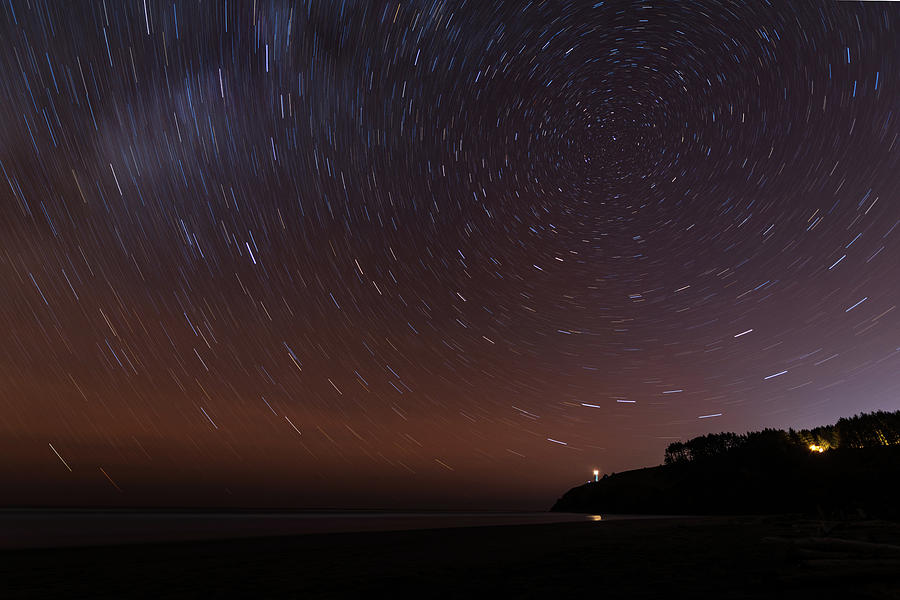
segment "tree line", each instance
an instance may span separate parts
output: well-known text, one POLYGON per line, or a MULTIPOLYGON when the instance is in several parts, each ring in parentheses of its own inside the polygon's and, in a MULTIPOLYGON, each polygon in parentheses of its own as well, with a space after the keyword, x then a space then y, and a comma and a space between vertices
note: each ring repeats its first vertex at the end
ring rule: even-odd
POLYGON ((877 411, 872 413, 863 413, 847 418, 842 418, 835 424, 797 431, 791 428, 787 431, 769 428, 744 434, 726 432, 695 437, 685 442, 674 442, 667 447, 665 453, 665 464, 673 464, 689 462, 740 451, 767 454, 773 452, 783 452, 800 449, 823 451, 839 448, 862 448, 880 446, 900 445, 900 411, 891 412, 877 411))

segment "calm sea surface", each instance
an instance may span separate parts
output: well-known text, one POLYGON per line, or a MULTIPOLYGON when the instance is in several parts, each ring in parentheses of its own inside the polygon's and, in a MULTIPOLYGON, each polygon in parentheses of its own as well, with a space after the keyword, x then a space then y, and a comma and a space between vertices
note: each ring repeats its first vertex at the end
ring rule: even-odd
MULTIPOLYGON (((0 549, 93 545, 268 536, 282 536, 321 533, 380 531, 506 525, 540 524, 585 521, 601 521, 599 516, 562 513, 438 512, 417 513, 327 512, 318 513, 262 512, 178 512, 170 511, 150 512, 87 510, 60 511, 56 510, 0 510, 0 549)), ((603 520, 631 518, 623 515, 603 515, 603 520)))

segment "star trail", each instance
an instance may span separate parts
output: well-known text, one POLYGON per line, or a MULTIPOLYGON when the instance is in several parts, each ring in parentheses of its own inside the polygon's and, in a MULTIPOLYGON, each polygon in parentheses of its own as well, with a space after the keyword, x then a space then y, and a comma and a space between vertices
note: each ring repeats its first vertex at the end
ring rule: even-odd
POLYGON ((548 507, 559 493, 591 475, 660 463, 667 443, 710 432, 820 425, 862 411, 900 408, 900 170, 899 7, 894 3, 333 1, 70 2, 3 0, 0 12, 0 444, 5 502, 15 504, 548 507))

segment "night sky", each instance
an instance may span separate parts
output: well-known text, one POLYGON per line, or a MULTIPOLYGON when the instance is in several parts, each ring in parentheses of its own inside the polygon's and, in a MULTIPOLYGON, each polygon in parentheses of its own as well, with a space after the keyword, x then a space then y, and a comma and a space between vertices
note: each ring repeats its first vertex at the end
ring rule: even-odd
POLYGON ((1 0, 0 7, 0 460, 4 504, 543 508, 592 474, 659 464, 669 442, 711 432, 816 426, 862 411, 900 409, 900 93, 900 4, 814 2, 432 2, 100 1, 1 0))

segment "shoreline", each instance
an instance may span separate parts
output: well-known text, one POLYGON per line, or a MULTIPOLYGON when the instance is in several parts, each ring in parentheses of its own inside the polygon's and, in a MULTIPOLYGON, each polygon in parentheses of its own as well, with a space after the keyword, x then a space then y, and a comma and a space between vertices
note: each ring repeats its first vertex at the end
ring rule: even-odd
POLYGON ((750 517, 681 517, 677 518, 342 533, 77 548, 7 550, 0 552, 0 580, 5 581, 5 597, 193 597, 215 595, 258 597, 344 597, 367 593, 426 593, 430 597, 546 597, 603 591, 604 597, 653 598, 671 596, 675 589, 682 596, 729 598, 788 598, 802 592, 818 598, 891 598, 900 583, 900 570, 880 568, 882 562, 864 553, 848 565, 824 569, 811 566, 795 544, 821 535, 869 539, 878 547, 900 544, 900 523, 834 523, 826 533, 821 522, 782 516, 750 517))
POLYGON ((108 511, 99 509, 87 511, 49 510, 0 512, 0 550, 40 548, 90 547, 175 542, 195 542, 274 537, 290 537, 316 534, 382 532, 522 525, 527 526, 558 523, 661 519, 703 518, 702 515, 594 514, 573 512, 476 512, 472 511, 444 512, 359 512, 353 511, 309 512, 254 512, 108 511))

